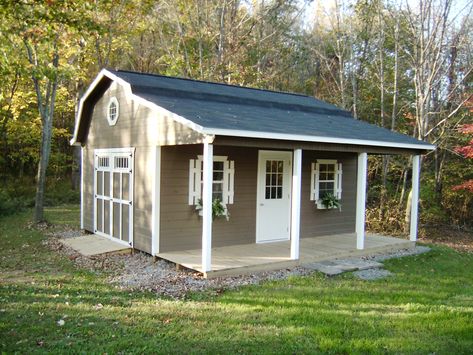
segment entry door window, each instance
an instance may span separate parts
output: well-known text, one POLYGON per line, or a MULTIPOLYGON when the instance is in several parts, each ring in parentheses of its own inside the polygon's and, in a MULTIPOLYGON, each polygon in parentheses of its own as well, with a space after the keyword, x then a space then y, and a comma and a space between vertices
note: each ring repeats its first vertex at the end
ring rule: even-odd
POLYGON ((267 160, 266 162, 265 197, 267 199, 281 199, 283 191, 283 174, 284 160, 267 160))

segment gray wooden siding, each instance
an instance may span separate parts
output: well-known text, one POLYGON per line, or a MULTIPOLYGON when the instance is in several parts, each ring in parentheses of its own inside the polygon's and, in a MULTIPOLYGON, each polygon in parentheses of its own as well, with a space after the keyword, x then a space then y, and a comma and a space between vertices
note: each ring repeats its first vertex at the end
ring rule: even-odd
POLYGON ((356 202, 357 155, 352 153, 341 153, 313 151, 303 151, 302 168, 301 207, 301 238, 320 236, 334 234, 351 233, 355 232, 356 202), (341 201, 342 207, 341 212, 337 209, 328 210, 322 209, 318 209, 314 201, 310 201, 311 163, 318 159, 335 159, 342 164, 343 173, 342 176, 342 196, 341 201))
POLYGON ((101 148, 112 148, 135 147, 134 176, 134 248, 151 253, 152 194, 154 161, 153 154, 155 145, 196 143, 202 141, 202 137, 190 129, 162 114, 157 114, 148 108, 129 99, 123 87, 113 82, 112 84, 95 106, 92 116, 84 150, 84 164, 83 168, 84 180, 84 229, 93 232, 94 220, 94 201, 93 194, 94 172, 93 168, 94 160, 94 149, 101 148), (106 116, 109 99, 113 96, 117 97, 119 104, 119 117, 115 126, 109 126, 106 116))
MULTIPOLYGON (((187 249, 201 248, 202 224, 202 218, 195 212, 195 206, 188 206, 189 160, 196 159, 198 155, 202 155, 202 145, 161 147, 161 194, 160 217, 160 252, 164 252, 187 249)), ((221 246, 251 243, 255 242, 256 218, 256 184, 258 152, 255 148, 232 147, 214 147, 214 155, 223 155, 235 161, 234 204, 228 206, 231 220, 227 221, 223 218, 214 220, 212 246, 217 247, 221 246)))
MULTIPOLYGON (((302 238, 349 232, 354 232, 355 228, 356 180, 356 154, 313 151, 304 151, 302 172, 301 233, 302 238), (335 210, 318 210, 314 201, 310 201, 310 163, 317 159, 338 159, 343 165, 342 202, 342 212, 335 210)), ((179 250, 201 248, 201 219, 195 211, 194 206, 188 206, 189 159, 193 159, 202 154, 202 145, 191 145, 188 146, 163 147, 161 151, 161 195, 160 218, 160 252, 167 252, 179 250)), ((235 161, 235 169, 234 204, 229 205, 230 221, 223 219, 214 220, 213 226, 212 247, 250 243, 254 243, 256 239, 256 199, 258 148, 214 146, 214 155, 223 155, 235 161)))

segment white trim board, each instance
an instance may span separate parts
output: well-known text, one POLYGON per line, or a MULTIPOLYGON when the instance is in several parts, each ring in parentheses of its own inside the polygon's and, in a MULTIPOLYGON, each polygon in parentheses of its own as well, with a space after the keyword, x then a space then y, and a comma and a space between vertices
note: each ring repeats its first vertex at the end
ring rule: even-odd
MULTIPOLYGON (((80 223, 80 227, 82 231, 84 228, 84 152, 85 148, 81 146, 81 153, 80 174, 80 223)), ((94 188, 95 186, 95 172, 94 174, 94 188)), ((92 168, 95 169, 95 166, 92 168)))
POLYGON ((276 133, 252 131, 241 130, 221 129, 204 128, 202 133, 217 136, 230 136, 252 138, 283 140, 313 142, 323 143, 344 144, 367 146, 383 147, 407 149, 430 150, 435 150, 436 146, 429 144, 420 142, 419 144, 414 144, 380 141, 356 139, 342 138, 319 136, 276 133))
POLYGON ((152 198, 152 244, 151 248, 153 256, 157 255, 160 251, 160 194, 161 172, 161 146, 156 146, 153 150, 154 161, 153 168, 154 176, 152 198))

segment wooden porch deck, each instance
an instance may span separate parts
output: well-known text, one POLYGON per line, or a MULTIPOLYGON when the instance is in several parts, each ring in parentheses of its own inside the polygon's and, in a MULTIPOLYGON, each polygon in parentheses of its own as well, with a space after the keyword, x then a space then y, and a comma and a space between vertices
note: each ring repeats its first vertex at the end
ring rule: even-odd
MULTIPOLYGON (((300 260, 296 261, 290 259, 290 241, 276 242, 260 244, 249 244, 212 248, 212 271, 202 274, 206 277, 215 277, 227 275, 235 275, 258 271, 274 270, 297 265, 302 265, 320 261, 355 256, 369 255, 414 247, 415 243, 408 240, 378 235, 367 234, 365 240, 365 250, 356 250, 356 234, 341 234, 311 238, 301 238, 300 243, 300 260)), ((197 271, 202 273, 201 262, 201 249, 194 249, 174 252, 160 253, 156 256, 172 262, 180 266, 197 271)))

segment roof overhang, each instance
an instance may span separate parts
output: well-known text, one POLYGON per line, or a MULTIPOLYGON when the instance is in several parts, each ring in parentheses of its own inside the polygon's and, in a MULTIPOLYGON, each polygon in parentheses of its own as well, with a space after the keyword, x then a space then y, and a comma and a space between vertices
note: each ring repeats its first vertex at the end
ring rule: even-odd
POLYGON ((411 144, 382 141, 354 139, 330 137, 307 135, 300 135, 252 131, 240 130, 242 131, 235 130, 204 128, 202 133, 207 134, 211 134, 217 136, 227 136, 242 137, 266 139, 270 139, 292 141, 298 141, 320 143, 343 144, 380 147, 389 148, 393 148, 413 150, 424 150, 428 151, 435 150, 435 146, 427 143, 411 144))

